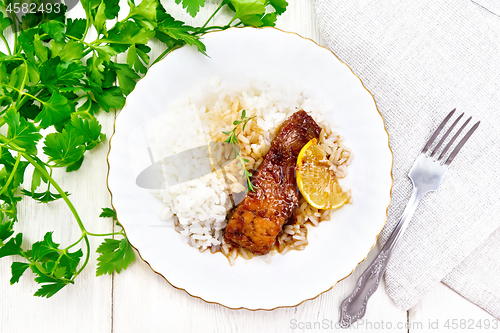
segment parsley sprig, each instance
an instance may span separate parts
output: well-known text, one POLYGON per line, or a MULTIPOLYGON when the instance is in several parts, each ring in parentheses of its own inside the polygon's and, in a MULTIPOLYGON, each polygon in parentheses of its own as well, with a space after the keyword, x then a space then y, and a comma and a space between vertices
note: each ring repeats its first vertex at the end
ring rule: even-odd
POLYGON ((224 142, 230 143, 232 146, 235 154, 235 158, 239 161, 237 162, 242 166, 247 183, 247 192, 250 191, 255 192, 256 186, 252 184, 251 179, 252 173, 246 169, 245 164, 249 162, 249 160, 243 158, 240 151, 239 146, 239 141, 236 135, 236 131, 239 125, 243 123, 242 129, 242 133, 245 129, 245 127, 248 122, 256 116, 246 117, 246 110, 242 110, 242 114, 241 115, 240 120, 236 120, 233 122, 234 128, 230 131, 222 131, 223 134, 228 135, 228 138, 224 142))
MULTIPOLYGON (((285 11, 288 4, 285 0, 223 0, 202 27, 190 26, 168 14, 159 0, 142 0, 138 5, 132 0, 128 1, 128 14, 123 20, 116 19, 121 9, 118 0, 80 0, 87 16, 82 19, 66 18, 66 8, 63 4, 59 13, 32 13, 25 15, 21 22, 14 14, 13 19, 3 15, 10 0, 0 0, 0 41, 7 53, 0 52, 0 182, 0 258, 10 256, 19 258, 11 265, 12 277, 9 283, 16 284, 28 268, 35 274, 34 280, 41 286, 34 295, 50 297, 75 280, 88 264, 91 251, 89 237, 107 237, 96 250, 99 255, 96 275, 110 274, 126 269, 134 259, 134 253, 123 230, 106 234, 96 234, 87 230, 70 198, 53 176, 53 170, 61 167, 70 173, 80 168, 87 153, 105 141, 106 137, 96 116, 102 109, 106 113, 124 107, 126 97, 135 87, 136 83, 147 71, 149 66, 163 58, 166 54, 186 44, 196 47, 202 54, 207 52, 200 38, 204 33, 221 30, 236 26, 273 26, 277 17, 285 11), (18 219, 17 204, 26 197, 45 204, 58 200, 65 202, 81 231, 81 235, 65 247, 53 241, 53 231, 46 232, 43 238, 30 246, 24 242, 25 236, 14 229, 18 219), (223 7, 234 14, 226 26, 209 26, 212 19, 223 7), (146 44, 153 39, 159 40, 166 50, 153 61, 149 55, 151 48, 146 44), (90 42, 87 37, 92 28, 97 32, 97 38, 90 42), (8 45, 6 31, 13 33, 14 44, 8 45), (126 54, 124 63, 117 61, 118 54, 126 54)), ((205 4, 205 0, 177 0, 193 18, 205 4)), ((116 219, 115 211, 105 207, 101 216, 116 219)), ((254 188, 250 181, 250 173, 245 169, 250 191, 254 188)), ((248 121, 244 114, 235 126, 248 121)), ((228 142, 237 142, 234 131, 228 142)), ((239 154, 239 161, 243 166, 245 161, 239 154)))

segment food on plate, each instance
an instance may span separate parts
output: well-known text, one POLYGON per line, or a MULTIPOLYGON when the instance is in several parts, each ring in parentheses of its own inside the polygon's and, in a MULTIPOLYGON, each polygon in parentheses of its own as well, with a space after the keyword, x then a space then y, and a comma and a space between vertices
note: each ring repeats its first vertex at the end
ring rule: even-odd
MULTIPOLYGON (((343 143, 343 137, 332 130, 332 124, 326 118, 327 111, 316 99, 293 85, 280 86, 258 81, 231 83, 214 78, 209 85, 203 86, 189 97, 170 107, 163 118, 159 117, 146 126, 145 131, 155 161, 168 161, 174 165, 164 165, 164 170, 175 170, 178 174, 170 175, 164 179, 190 179, 153 192, 164 204, 159 216, 166 224, 171 223, 187 243, 201 251, 222 252, 232 264, 238 255, 249 260, 253 255, 250 249, 225 240, 226 228, 231 234, 231 227, 227 228, 236 205, 248 195, 253 196, 248 189, 245 171, 259 170, 254 176, 256 186, 265 188, 269 184, 264 176, 279 175, 273 170, 262 172, 274 164, 291 167, 283 173, 289 188, 279 188, 277 192, 282 199, 287 192, 286 201, 290 206, 283 205, 278 228, 272 230, 277 235, 272 243, 268 238, 261 249, 254 253, 277 252, 284 254, 291 250, 304 250, 308 243, 308 229, 334 217, 333 210, 326 210, 311 206, 296 190, 297 185, 292 182, 297 156, 304 145, 313 138, 317 138, 317 144, 331 162, 330 171, 339 179, 345 177, 353 157, 351 151, 343 143), (234 162, 221 169, 212 169, 211 173, 198 172, 205 167, 192 156, 188 159, 182 152, 205 145, 211 146, 210 154, 234 158, 234 162), (289 126, 294 127, 298 119, 305 120, 309 129, 313 128, 314 135, 307 135, 298 142, 281 142, 279 137, 289 126), (239 157, 231 145, 213 147, 209 144, 228 142, 228 134, 236 138, 239 157), (286 159, 282 161, 272 150, 272 145, 286 159), (175 155, 186 159, 163 159, 175 155), (193 180, 192 174, 205 174, 193 180), (285 150, 286 145, 293 149, 293 153, 285 150), (312 118, 318 127, 311 125, 312 118), (292 207, 297 207, 291 215, 292 207), (272 156, 276 163, 271 163, 272 156)), ((278 200, 272 202, 271 209, 278 209, 278 200)), ((251 207, 246 212, 255 212, 257 208, 251 207)), ((350 198, 349 191, 345 191, 347 196, 346 203, 350 198)), ((255 197, 260 193, 256 187, 255 197)))
POLYGON ((284 121, 271 144, 270 148, 259 167, 253 176, 252 181, 255 191, 249 191, 244 199, 232 213, 227 225, 224 238, 226 242, 241 246, 255 254, 267 254, 273 247, 277 236, 285 222, 289 219, 297 208, 299 203, 299 194, 296 183, 295 168, 297 157, 303 146, 313 138, 319 138, 321 129, 311 116, 302 110, 295 113, 284 121))
POLYGON ((328 160, 326 153, 317 143, 317 139, 313 138, 303 147, 297 159, 296 176, 297 174, 297 184, 302 195, 309 204, 315 208, 322 209, 337 209, 344 205, 349 199, 349 194, 342 189, 333 170, 333 163, 328 160))

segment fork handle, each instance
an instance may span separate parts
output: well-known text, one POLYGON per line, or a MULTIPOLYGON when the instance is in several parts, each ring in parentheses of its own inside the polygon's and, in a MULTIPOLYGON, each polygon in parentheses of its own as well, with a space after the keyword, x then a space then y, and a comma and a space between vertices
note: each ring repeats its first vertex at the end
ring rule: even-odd
POLYGON ((375 259, 362 274, 359 278, 352 294, 341 303, 340 327, 346 328, 359 319, 364 317, 368 300, 377 289, 381 279, 385 271, 394 249, 405 230, 410 220, 425 192, 420 191, 414 187, 410 198, 405 209, 396 226, 388 239, 375 259))

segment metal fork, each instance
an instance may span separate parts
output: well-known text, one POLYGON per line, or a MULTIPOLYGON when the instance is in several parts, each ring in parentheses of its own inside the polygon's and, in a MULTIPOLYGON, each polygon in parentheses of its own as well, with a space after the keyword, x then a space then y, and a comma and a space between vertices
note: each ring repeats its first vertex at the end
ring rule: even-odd
POLYGON ((446 139, 463 116, 463 113, 455 120, 436 145, 432 152, 428 153, 432 145, 455 112, 455 108, 445 118, 428 141, 414 163, 409 173, 409 177, 413 184, 413 191, 405 209, 395 228, 377 256, 359 278, 352 294, 341 303, 340 327, 346 328, 359 319, 364 317, 368 300, 377 289, 395 247, 406 229, 411 218, 424 194, 428 192, 437 190, 447 169, 460 150, 479 125, 479 121, 469 130, 446 159, 444 157, 458 137, 470 121, 471 117, 462 125, 442 151, 440 155, 436 158, 438 151, 446 139))

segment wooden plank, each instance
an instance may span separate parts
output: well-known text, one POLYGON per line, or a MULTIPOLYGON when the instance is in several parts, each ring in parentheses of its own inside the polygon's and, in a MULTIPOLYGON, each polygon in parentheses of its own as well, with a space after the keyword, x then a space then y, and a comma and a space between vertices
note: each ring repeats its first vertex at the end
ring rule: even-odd
MULTIPOLYGON (((97 255, 95 251, 103 238, 90 237, 92 250, 89 264, 76 280, 75 284, 66 287, 50 299, 41 298, 32 296, 39 286, 33 281, 34 275, 27 271, 17 284, 9 286, 10 268, 13 258, 0 258, 0 332, 17 333, 50 331, 55 332, 111 332, 112 276, 95 277, 97 255)), ((108 141, 113 129, 114 114, 101 112, 98 118, 107 137, 107 141, 87 154, 81 169, 76 172, 67 173, 63 170, 54 170, 53 176, 63 189, 71 193, 70 197, 88 231, 96 233, 112 233, 113 225, 112 220, 99 218, 101 207, 110 207, 110 196, 106 186, 108 141)), ((19 221, 15 227, 16 231, 23 233, 25 246, 41 240, 47 231, 54 231, 53 236, 54 241, 64 247, 76 241, 82 235, 67 205, 62 201, 40 205, 26 197, 19 206, 19 221)), ((84 12, 80 5, 71 11, 71 17, 85 17, 84 12)), ((31 178, 28 170, 25 177, 29 182, 31 178)), ((13 41, 13 35, 8 35, 9 41, 13 41)), ((19 258, 15 258, 16 261, 24 261, 19 258)))
MULTIPOLYGON (((141 261, 135 263, 132 267, 115 278, 114 286, 113 327, 115 332, 132 331, 157 331, 161 329, 171 332, 280 332, 303 331, 309 327, 314 331, 320 330, 331 331, 342 331, 338 327, 340 302, 351 293, 359 276, 376 254, 377 250, 371 252, 367 262, 363 262, 351 276, 342 281, 331 290, 315 299, 304 303, 296 307, 279 309, 271 311, 232 310, 215 304, 209 304, 172 287, 160 276, 152 272, 147 264, 141 261)), ((383 283, 370 300, 366 317, 354 325, 350 330, 354 332, 367 332, 385 328, 395 332, 407 332, 406 326, 407 312, 397 308, 387 294, 383 283)))
POLYGON ((442 331, 465 332, 500 332, 500 321, 478 306, 466 299, 444 284, 440 283, 430 292, 415 306, 409 312, 409 318, 413 325, 410 329, 410 332, 438 332, 442 331))
MULTIPOLYGON (((210 304, 190 296, 186 292, 173 288, 160 276, 152 272, 146 263, 139 261, 126 271, 114 277, 113 332, 140 331, 146 332, 163 330, 170 332, 278 332, 303 331, 308 324, 326 331, 341 331, 335 326, 339 318, 339 307, 342 300, 352 292, 357 279, 367 265, 366 261, 362 263, 355 273, 338 284, 335 288, 313 300, 304 303, 296 307, 265 311, 231 310, 216 304, 210 304)), ((370 327, 390 322, 395 332, 407 332, 406 328, 396 329, 398 323, 405 324, 408 313, 397 308, 385 292, 383 284, 371 300, 366 318, 354 331, 359 332, 370 331, 370 327)), ((288 10, 278 21, 277 28, 298 33, 304 37, 319 41, 319 33, 314 18, 312 2, 303 0, 291 0, 288 10)), ((193 25, 202 25, 213 10, 217 4, 207 3, 207 7, 193 20, 171 3, 164 2, 165 8, 177 18, 193 25)), ((152 60, 164 49, 152 43, 152 60)), ((218 19, 214 24, 224 24, 228 20, 218 19)), ((370 254, 371 261, 377 251, 370 254)))

